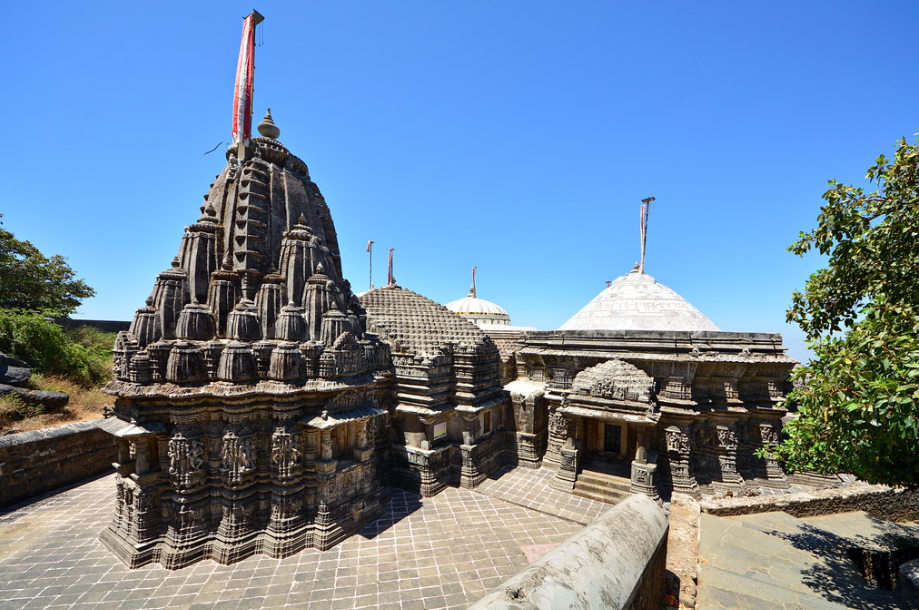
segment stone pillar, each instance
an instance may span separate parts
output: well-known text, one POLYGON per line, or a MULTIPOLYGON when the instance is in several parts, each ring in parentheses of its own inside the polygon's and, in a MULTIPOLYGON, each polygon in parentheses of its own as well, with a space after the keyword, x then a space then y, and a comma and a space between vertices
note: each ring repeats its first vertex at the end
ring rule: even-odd
POLYGON ((665 441, 670 470, 672 490, 694 495, 698 494, 698 484, 692 472, 692 454, 691 437, 688 430, 672 425, 665 430, 665 441))
POLYGON ((636 443, 635 462, 639 464, 647 464, 647 452, 648 434, 644 426, 638 426, 636 429, 636 443))
POLYGON ((320 445, 321 446, 320 455, 321 460, 325 462, 331 461, 333 457, 333 447, 331 435, 331 429, 322 429, 320 433, 321 438, 320 445))
POLYGON ((554 476, 549 485, 557 490, 571 491, 574 487, 577 476, 579 453, 580 438, 583 434, 584 425, 582 417, 573 422, 565 417, 566 421, 565 429, 567 433, 567 438, 565 442, 560 448, 559 463, 554 476))
POLYGON ((646 426, 636 426, 636 447, 635 458, 631 466, 631 475, 630 492, 635 493, 641 493, 656 500, 659 496, 656 487, 656 474, 657 466, 653 458, 649 463, 648 444, 648 431, 646 426))
MULTIPOLYGON (((779 487, 788 487, 787 479, 778 461, 770 457, 764 458, 765 465, 766 477, 770 482, 778 484, 779 487)), ((779 441, 779 435, 775 425, 764 422, 759 425, 760 434, 762 446, 769 450, 773 450, 779 441)))
POLYGON ((737 431, 725 425, 717 425, 716 431, 719 453, 718 457, 722 482, 733 487, 736 486, 743 487, 744 482, 736 467, 736 456, 738 444, 737 431))

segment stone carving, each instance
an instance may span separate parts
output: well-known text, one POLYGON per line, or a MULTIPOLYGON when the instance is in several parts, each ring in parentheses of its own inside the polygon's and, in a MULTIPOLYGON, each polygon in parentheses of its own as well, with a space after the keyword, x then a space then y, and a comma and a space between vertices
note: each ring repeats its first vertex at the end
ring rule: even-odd
POLYGON ((204 444, 201 440, 196 438, 189 439, 179 430, 168 442, 169 472, 179 484, 187 484, 192 476, 197 474, 202 470, 205 460, 205 449, 204 444))
POLYGON ((667 451, 678 452, 681 450, 681 444, 682 432, 677 428, 669 428, 665 431, 667 451))
POLYGON ((299 464, 301 454, 298 448, 299 440, 298 435, 292 434, 284 427, 277 427, 272 436, 271 461, 280 479, 287 479, 293 477, 296 469, 299 464))
POLYGON ((221 456, 223 463, 223 469, 226 479, 231 483, 241 483, 244 475, 254 469, 254 446, 253 439, 246 437, 240 438, 232 431, 227 431, 223 438, 221 456))
POLYGON ((738 445, 737 433, 735 430, 731 429, 718 428, 717 431, 718 446, 723 449, 728 450, 736 450, 738 445))
POLYGON ((549 413, 548 424, 549 433, 555 437, 567 437, 568 431, 568 421, 564 415, 556 412, 549 413))
POLYGON ((764 445, 768 445, 770 446, 775 445, 779 442, 778 434, 773 426, 769 425, 761 425, 760 430, 761 440, 764 445))

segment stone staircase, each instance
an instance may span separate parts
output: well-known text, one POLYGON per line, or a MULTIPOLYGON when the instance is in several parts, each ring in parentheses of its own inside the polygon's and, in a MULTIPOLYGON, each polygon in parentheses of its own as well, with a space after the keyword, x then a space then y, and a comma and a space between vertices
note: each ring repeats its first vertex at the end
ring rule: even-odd
POLYGON ((782 511, 728 518, 702 514, 700 519, 699 584, 696 606, 697 610, 779 610, 803 609, 836 610, 856 608, 869 610, 919 608, 919 601, 914 592, 906 590, 896 593, 871 587, 848 556, 847 549, 855 547, 877 551, 891 550, 919 542, 919 527, 890 523, 860 512, 805 518, 796 518, 782 511))
POLYGON ((612 469, 599 470, 599 468, 591 469, 588 464, 578 475, 573 491, 575 495, 611 504, 615 504, 631 495, 630 490, 630 479, 610 471, 612 469))

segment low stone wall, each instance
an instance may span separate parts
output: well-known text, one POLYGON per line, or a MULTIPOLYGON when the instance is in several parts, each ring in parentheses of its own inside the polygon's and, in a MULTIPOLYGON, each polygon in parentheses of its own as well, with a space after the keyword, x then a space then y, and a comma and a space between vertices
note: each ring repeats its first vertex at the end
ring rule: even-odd
POLYGON ((536 561, 469 608, 473 610, 543 609, 552 610, 562 608, 574 610, 658 610, 663 603, 668 521, 663 511, 654 501, 643 495, 634 495, 615 506, 572 537, 536 561))
POLYGON ((864 511, 879 518, 895 521, 906 519, 915 519, 919 513, 919 492, 879 485, 856 484, 846 487, 768 496, 744 497, 701 500, 700 505, 702 512, 717 516, 728 516, 781 511, 796 517, 805 517, 856 511, 864 511))
POLYGON ((109 470, 117 455, 117 442, 115 437, 99 429, 97 425, 101 420, 94 420, 0 437, 0 508, 53 490, 109 470))

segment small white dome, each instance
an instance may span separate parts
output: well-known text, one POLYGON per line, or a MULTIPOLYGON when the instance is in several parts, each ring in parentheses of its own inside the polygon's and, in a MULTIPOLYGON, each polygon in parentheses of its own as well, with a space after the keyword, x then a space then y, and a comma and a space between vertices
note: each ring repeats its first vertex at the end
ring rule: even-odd
POLYGON ((479 324, 487 324, 510 325, 510 317, 503 308, 492 302, 474 297, 470 295, 458 300, 453 301, 445 305, 446 308, 474 323, 479 324))
POLYGON ((666 330, 689 331, 716 331, 721 330, 697 309, 673 290, 659 283, 651 276, 634 270, 628 274, 618 278, 558 329, 561 330, 666 330))

